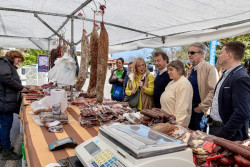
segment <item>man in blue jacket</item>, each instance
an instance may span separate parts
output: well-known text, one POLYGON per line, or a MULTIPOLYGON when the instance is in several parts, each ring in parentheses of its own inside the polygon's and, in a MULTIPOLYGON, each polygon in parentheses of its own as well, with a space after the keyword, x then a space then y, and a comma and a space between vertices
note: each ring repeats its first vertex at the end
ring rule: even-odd
POLYGON ((169 59, 167 55, 163 52, 157 52, 154 54, 154 58, 155 66, 158 68, 159 72, 158 72, 154 82, 154 95, 153 93, 154 107, 157 108, 161 108, 160 99, 160 98, 162 94, 165 90, 166 87, 171 80, 169 77, 167 70, 167 65, 169 61, 169 59))
POLYGON ((220 54, 218 57, 218 63, 224 67, 226 71, 223 74, 216 87, 211 110, 209 123, 210 127, 210 133, 217 136, 230 140, 235 141, 241 141, 249 138, 248 135, 248 124, 250 116, 250 79, 243 67, 242 68, 241 61, 245 52, 245 45, 237 40, 233 42, 229 42, 224 44, 220 54))

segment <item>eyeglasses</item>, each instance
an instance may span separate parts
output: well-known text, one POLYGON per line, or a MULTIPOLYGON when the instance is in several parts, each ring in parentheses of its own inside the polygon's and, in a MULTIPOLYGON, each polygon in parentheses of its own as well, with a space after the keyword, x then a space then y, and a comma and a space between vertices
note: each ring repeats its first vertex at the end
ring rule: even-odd
POLYGON ((191 51, 187 53, 193 55, 196 53, 200 53, 200 51, 198 52, 191 51))

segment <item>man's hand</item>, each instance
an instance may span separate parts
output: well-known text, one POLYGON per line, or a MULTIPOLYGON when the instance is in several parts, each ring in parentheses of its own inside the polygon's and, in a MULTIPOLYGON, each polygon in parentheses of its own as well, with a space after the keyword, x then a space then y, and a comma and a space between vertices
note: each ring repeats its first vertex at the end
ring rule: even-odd
POLYGON ((116 79, 117 77, 116 76, 112 76, 112 79, 116 79))
POLYGON ((199 107, 195 107, 197 108, 194 108, 194 111, 198 113, 202 113, 203 112, 199 107))
POLYGON ((119 82, 123 82, 125 80, 123 79, 118 79, 119 82))
POLYGON ((131 94, 135 94, 136 90, 137 89, 133 88, 131 94))

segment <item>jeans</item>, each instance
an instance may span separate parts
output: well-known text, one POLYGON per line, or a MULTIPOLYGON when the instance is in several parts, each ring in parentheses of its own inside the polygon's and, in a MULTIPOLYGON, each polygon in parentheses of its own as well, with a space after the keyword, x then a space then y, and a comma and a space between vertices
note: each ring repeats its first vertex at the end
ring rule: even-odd
POLYGON ((199 130, 205 132, 206 132, 207 125, 205 125, 201 130, 200 123, 204 114, 202 113, 198 113, 194 111, 194 108, 196 107, 192 107, 192 113, 190 123, 188 128, 195 131, 195 130, 199 130))
POLYGON ((9 149, 11 145, 10 138, 10 132, 12 127, 13 119, 13 113, 9 113, 5 114, 0 113, 0 142, 2 146, 4 151, 9 149))

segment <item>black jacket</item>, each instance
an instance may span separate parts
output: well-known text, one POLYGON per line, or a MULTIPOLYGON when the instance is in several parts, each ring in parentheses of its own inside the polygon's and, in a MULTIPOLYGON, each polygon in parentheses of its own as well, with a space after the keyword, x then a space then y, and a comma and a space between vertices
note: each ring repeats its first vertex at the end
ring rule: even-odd
POLYGON ((171 80, 166 70, 165 72, 160 75, 159 76, 155 78, 154 85, 154 92, 153 97, 155 108, 161 108, 160 99, 160 98, 162 94, 165 90, 166 87, 171 80))
POLYGON ((21 97, 19 92, 23 89, 20 78, 17 72, 17 67, 13 65, 15 63, 10 58, 6 57, 1 57, 0 60, 0 113, 18 113, 20 109, 21 100, 20 97, 21 97))
POLYGON ((232 70, 225 80, 221 86, 219 93, 218 101, 219 105, 219 114, 224 124, 219 133, 218 136, 234 141, 238 140, 242 141, 243 140, 248 139, 248 124, 250 116, 250 79, 246 72, 241 65, 232 70))
MULTIPOLYGON (((113 85, 115 84, 119 86, 123 86, 123 82, 119 82, 118 79, 119 78, 113 79, 112 78, 112 77, 117 70, 116 68, 112 73, 109 79, 109 83, 113 85)), ((123 67, 123 71, 124 70, 122 75, 122 79, 126 79, 125 78, 127 74, 127 69, 123 67)))

